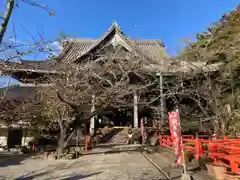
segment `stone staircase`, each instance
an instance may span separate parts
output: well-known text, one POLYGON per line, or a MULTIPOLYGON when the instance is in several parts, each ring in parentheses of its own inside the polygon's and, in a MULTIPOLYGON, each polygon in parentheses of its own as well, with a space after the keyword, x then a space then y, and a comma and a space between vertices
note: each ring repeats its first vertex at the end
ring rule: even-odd
POLYGON ((113 153, 125 151, 134 151, 137 149, 139 149, 140 145, 138 144, 129 145, 127 144, 128 136, 128 128, 122 127, 116 127, 110 132, 109 133, 110 135, 106 138, 105 139, 105 140, 98 144, 97 145, 92 151, 94 153, 113 153))
POLYGON ((116 134, 107 142, 112 143, 113 143, 121 145, 121 144, 125 144, 127 143, 128 135, 128 128, 122 128, 121 131, 116 134))

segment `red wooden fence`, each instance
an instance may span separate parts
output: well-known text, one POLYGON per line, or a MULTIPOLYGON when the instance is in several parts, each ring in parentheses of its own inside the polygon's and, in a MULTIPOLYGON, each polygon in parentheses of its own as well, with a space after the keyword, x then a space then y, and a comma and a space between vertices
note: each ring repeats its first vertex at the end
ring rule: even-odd
MULTIPOLYGON (((213 163, 216 164, 220 165, 224 165, 230 168, 231 168, 232 172, 239 173, 240 175, 240 139, 228 139, 226 136, 221 139, 207 140, 206 141, 207 136, 206 135, 200 136, 197 137, 199 138, 194 138, 194 136, 190 135, 183 135, 182 137, 183 143, 182 145, 185 151, 187 151, 194 155, 194 158, 197 160, 201 157, 205 155, 209 156, 213 163)), ((167 135, 160 135, 159 140, 160 146, 166 147, 172 149, 173 149, 173 144, 171 136, 167 135)))

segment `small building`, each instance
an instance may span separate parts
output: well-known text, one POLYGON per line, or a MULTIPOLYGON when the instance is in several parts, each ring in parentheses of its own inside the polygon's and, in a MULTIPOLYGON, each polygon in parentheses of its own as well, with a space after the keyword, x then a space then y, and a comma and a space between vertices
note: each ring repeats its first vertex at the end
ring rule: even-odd
POLYGON ((0 151, 6 150, 5 149, 6 147, 10 149, 13 148, 25 146, 29 146, 29 142, 33 141, 35 137, 36 137, 38 133, 36 130, 37 129, 33 129, 27 126, 25 126, 19 123, 20 124, 16 123, 14 125, 10 126, 1 125, 0 128, 0 151))
POLYGON ((27 88, 12 86, 13 87, 2 88, 1 90, 0 97, 4 97, 5 98, 1 99, 0 116, 0 150, 4 150, 5 147, 11 148, 15 148, 17 146, 28 146, 28 143, 33 140, 38 134, 37 128, 31 127, 31 125, 28 121, 24 121, 20 119, 15 114, 15 110, 21 106, 21 102, 23 102, 24 101, 26 97, 33 97, 35 93, 35 88, 27 88))

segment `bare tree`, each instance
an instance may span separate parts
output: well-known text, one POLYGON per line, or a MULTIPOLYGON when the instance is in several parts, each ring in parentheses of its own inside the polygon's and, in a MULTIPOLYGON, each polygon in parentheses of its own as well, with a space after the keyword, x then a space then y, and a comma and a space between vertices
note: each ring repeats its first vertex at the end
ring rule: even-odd
POLYGON ((54 121, 58 122, 61 131, 59 141, 58 154, 61 154, 76 127, 89 121, 91 117, 95 116, 97 114, 104 114, 113 108, 128 107, 132 107, 133 101, 133 92, 137 91, 140 92, 155 83, 154 81, 146 81, 146 74, 141 73, 140 68, 144 66, 144 60, 131 55, 126 56, 122 59, 114 53, 114 55, 108 53, 105 57, 98 60, 79 64, 62 64, 59 71, 61 73, 53 77, 48 77, 52 83, 50 87, 42 89, 42 88, 39 89, 42 99, 45 103, 45 110, 44 112, 51 116, 54 121), (93 94, 95 97, 95 102, 96 111, 91 113, 92 100, 93 94))
POLYGON ((29 94, 28 93, 29 97, 23 97, 22 95, 22 98, 11 96, 6 95, 4 91, 8 91, 6 90, 8 89, 5 88, 1 89, 0 94, 5 94, 3 95, 2 96, 0 110, 1 111, 0 120, 1 125, 3 125, 9 127, 16 125, 20 125, 27 126, 42 128, 44 124, 47 124, 48 119, 43 117, 41 114, 41 110, 43 106, 39 100, 38 101, 37 96, 33 96, 29 94))

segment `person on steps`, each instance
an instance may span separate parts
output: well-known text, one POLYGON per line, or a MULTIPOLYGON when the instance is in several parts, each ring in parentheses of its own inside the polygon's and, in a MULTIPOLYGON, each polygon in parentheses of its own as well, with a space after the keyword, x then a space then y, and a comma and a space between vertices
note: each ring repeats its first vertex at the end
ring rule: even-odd
POLYGON ((131 126, 128 130, 128 144, 133 144, 133 132, 131 126))

